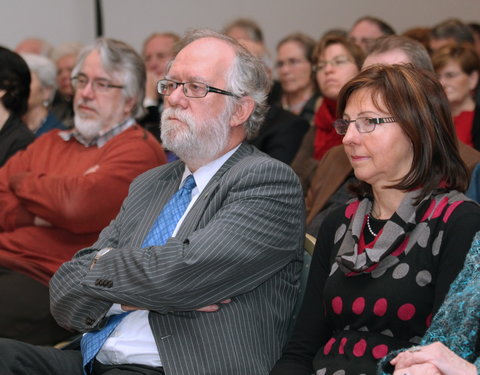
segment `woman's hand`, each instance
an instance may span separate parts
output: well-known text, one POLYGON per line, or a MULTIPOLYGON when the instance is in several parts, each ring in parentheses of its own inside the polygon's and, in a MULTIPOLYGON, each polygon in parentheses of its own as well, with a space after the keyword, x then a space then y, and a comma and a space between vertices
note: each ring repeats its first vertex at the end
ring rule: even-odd
POLYGON ((421 347, 415 347, 396 356, 390 363, 395 366, 394 375, 477 375, 477 370, 475 366, 457 355, 440 342, 421 347))

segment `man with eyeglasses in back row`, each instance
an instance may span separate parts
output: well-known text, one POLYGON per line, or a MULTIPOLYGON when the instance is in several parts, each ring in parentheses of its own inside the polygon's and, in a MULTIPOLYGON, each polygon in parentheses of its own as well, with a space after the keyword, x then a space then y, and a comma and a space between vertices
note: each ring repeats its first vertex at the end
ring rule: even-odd
POLYGON ((83 51, 74 67, 72 82, 74 87, 75 129, 67 131, 52 131, 39 138, 24 151, 17 153, 0 170, 0 298, 2 305, 0 312, 0 337, 13 338, 35 344, 51 345, 72 336, 72 332, 67 331, 58 325, 50 313, 48 284, 54 272, 78 250, 91 244, 97 239, 100 232, 115 216, 128 192, 129 183, 140 173, 166 162, 166 157, 159 143, 132 119, 141 111, 145 87, 145 69, 142 59, 132 48, 121 42, 108 39, 100 39, 83 51))
POLYGON ((134 181, 118 215, 102 233, 95 244, 77 253, 72 260, 63 264, 50 282, 52 314, 63 327, 85 332, 80 343, 81 351, 37 347, 11 340, 0 340, 0 373, 7 374, 33 369, 29 374, 75 374, 266 375, 280 355, 287 338, 287 332, 298 289, 304 238, 304 207, 301 186, 294 172, 285 164, 269 157, 244 141, 255 134, 262 121, 270 82, 262 63, 230 37, 207 30, 187 33, 164 79, 157 83, 166 107, 162 113, 162 141, 181 159, 144 173, 134 181))

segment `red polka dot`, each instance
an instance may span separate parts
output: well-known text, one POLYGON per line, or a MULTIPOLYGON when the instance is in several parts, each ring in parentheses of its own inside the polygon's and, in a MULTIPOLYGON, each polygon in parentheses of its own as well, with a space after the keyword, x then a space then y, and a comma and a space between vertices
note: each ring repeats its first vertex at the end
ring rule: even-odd
POLYGON ((336 340, 335 338, 331 338, 326 344, 323 349, 324 355, 328 355, 331 350, 332 347, 336 340))
POLYGON ((447 209, 445 214, 443 218, 443 221, 446 223, 451 215, 458 205, 459 205, 464 201, 458 201, 453 203, 447 208, 447 209))
POLYGON ((432 320, 432 314, 429 314, 426 319, 426 326, 429 327, 430 327, 432 320))
POLYGON ((366 341, 363 339, 362 339, 354 345, 353 350, 353 354, 357 357, 362 357, 365 353, 367 345, 366 341))
POLYGON ((340 314, 341 314, 343 307, 343 302, 341 298, 341 297, 338 296, 332 299, 332 308, 335 314, 339 315, 340 314))
POLYGON ((384 344, 375 346, 372 350, 372 354, 375 359, 379 359, 382 358, 387 355, 387 354, 389 350, 387 345, 382 345, 384 344))
POLYGON ((388 303, 386 299, 384 298, 380 298, 375 302, 373 310, 374 314, 380 317, 385 315, 386 311, 387 311, 388 303))
POLYGON ((359 297, 353 302, 352 306, 352 310, 354 314, 359 315, 363 313, 365 306, 365 300, 363 297, 359 297))
POLYGON ((344 348, 347 342, 347 338, 342 338, 340 342, 339 349, 339 354, 344 354, 344 348))
POLYGON ((400 307, 397 312, 397 315, 400 320, 406 321, 412 319, 416 311, 415 306, 409 303, 408 303, 401 306, 400 307))
POLYGON ((345 214, 346 218, 350 219, 357 210, 358 207, 360 203, 360 201, 355 201, 346 207, 345 214))

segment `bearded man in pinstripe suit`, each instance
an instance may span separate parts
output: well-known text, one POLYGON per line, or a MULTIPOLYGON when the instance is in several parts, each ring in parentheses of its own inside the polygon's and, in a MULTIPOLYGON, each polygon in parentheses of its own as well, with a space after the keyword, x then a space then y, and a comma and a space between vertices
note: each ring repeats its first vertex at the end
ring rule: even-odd
MULTIPOLYGON (((129 311, 114 330, 96 356, 91 374, 247 375, 268 374, 285 344, 289 320, 296 298, 303 251, 304 211, 301 186, 289 166, 268 157, 243 141, 255 134, 262 120, 269 83, 262 64, 231 38, 208 31, 195 31, 186 36, 164 79, 159 82, 159 92, 164 95, 165 110, 162 116, 162 139, 166 147, 178 155, 180 160, 148 171, 133 182, 119 214, 102 232, 98 241, 89 248, 81 250, 55 274, 50 284, 52 313, 61 326, 82 332, 101 329, 109 316, 129 311), (141 246, 162 209, 190 174, 197 183, 191 194, 193 198, 169 239, 162 245, 141 246)), ((82 374, 82 359, 79 351, 37 347, 5 339, 0 341, 0 374, 82 374)))

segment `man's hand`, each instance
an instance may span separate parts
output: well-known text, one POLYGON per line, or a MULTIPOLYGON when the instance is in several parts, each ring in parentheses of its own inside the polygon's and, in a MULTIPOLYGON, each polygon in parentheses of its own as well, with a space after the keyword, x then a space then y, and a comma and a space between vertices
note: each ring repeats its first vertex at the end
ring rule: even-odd
POLYGON ((221 307, 220 304, 227 304, 231 302, 231 299, 225 299, 218 304, 214 304, 210 305, 197 309, 196 310, 196 311, 201 312, 214 312, 218 311, 221 307))

